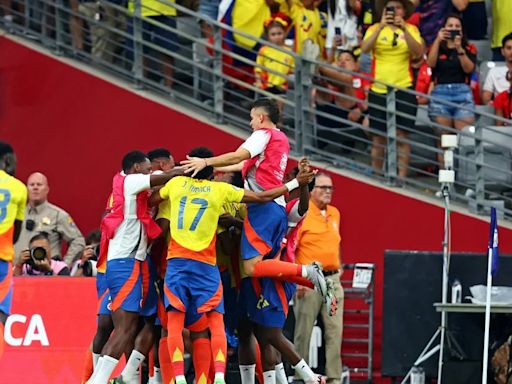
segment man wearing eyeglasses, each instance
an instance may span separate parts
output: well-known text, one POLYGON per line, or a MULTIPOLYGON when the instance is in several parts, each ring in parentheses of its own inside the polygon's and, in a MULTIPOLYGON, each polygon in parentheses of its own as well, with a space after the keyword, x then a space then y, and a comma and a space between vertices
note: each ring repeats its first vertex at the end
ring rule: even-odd
POLYGON ((321 313, 325 331, 325 342, 327 383, 340 384, 342 368, 340 351, 341 347, 343 320, 343 299, 344 295, 340 280, 342 269, 340 250, 340 214, 337 208, 330 205, 334 189, 331 177, 322 173, 315 177, 314 185, 310 195, 309 207, 298 233, 296 253, 296 263, 304 265, 319 261, 322 265, 325 278, 332 281, 337 302, 338 310, 334 316, 329 316, 329 309, 319 292, 299 285, 294 300, 294 313, 296 318, 294 343, 299 353, 308 361, 310 340, 316 318, 321 313))
POLYGON ((71 217, 66 211, 48 202, 48 194, 50 190, 46 176, 38 171, 30 175, 27 181, 28 193, 28 203, 25 209, 25 224, 20 235, 19 241, 15 244, 16 255, 19 258, 22 251, 28 249, 29 241, 33 236, 40 232, 44 232, 47 234, 51 249, 52 257, 65 261, 69 268, 75 260, 80 257, 85 246, 85 241, 83 236, 71 217), (67 242, 68 247, 65 255, 62 255, 62 241, 67 242))

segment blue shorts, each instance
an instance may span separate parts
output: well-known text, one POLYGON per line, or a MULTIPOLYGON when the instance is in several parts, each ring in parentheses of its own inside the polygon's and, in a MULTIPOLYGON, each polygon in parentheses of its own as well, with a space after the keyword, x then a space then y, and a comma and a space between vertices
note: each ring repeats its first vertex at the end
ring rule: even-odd
POLYGON ((102 272, 98 272, 96 278, 96 284, 98 300, 98 304, 97 315, 111 315, 111 297, 109 293, 106 276, 106 274, 102 272))
MULTIPOLYGON (((146 21, 142 21, 142 26, 143 30, 142 37, 144 42, 152 44, 172 52, 175 52, 179 50, 179 45, 177 44, 178 38, 174 31, 177 28, 176 17, 163 15, 161 16, 150 16, 148 19, 164 25, 174 30, 170 30, 146 21)), ((127 38, 126 55, 129 61, 133 61, 133 54, 134 44, 133 39, 127 38)), ((133 36, 133 18, 128 19, 127 34, 133 36)), ((147 54, 152 50, 145 43, 143 46, 143 54, 147 54)))
POLYGON ((12 263, 0 259, 0 312, 2 312, 6 315, 10 314, 12 303, 13 284, 12 277, 12 263))
POLYGON ((263 254, 264 258, 274 258, 281 250, 282 242, 287 230, 287 217, 285 208, 272 201, 264 204, 249 204, 247 210, 247 216, 244 221, 241 243, 241 252, 243 260, 248 260, 263 254))
POLYGON ((475 108, 472 90, 467 84, 437 84, 430 95, 434 98, 457 104, 461 107, 471 109, 468 110, 450 106, 433 99, 430 100, 428 111, 430 118, 441 117, 451 118, 458 120, 474 118, 474 112, 475 108))
POLYGON ((107 283, 112 302, 112 313, 119 309, 131 312, 140 312, 143 297, 141 271, 141 262, 132 258, 121 258, 107 261, 107 268, 106 273, 107 283))
POLYGON ((141 270, 143 293, 143 302, 141 311, 140 315, 145 317, 149 317, 157 314, 159 295, 158 296, 157 277, 156 268, 150 258, 146 258, 146 260, 141 263, 141 270))
POLYGON ((167 311, 172 310, 184 312, 194 317, 201 317, 201 314, 212 311, 216 311, 220 313, 224 313, 224 309, 222 293, 222 285, 219 271, 217 267, 206 263, 190 259, 182 258, 168 259, 164 290, 165 294, 165 306, 167 311))
POLYGON ((283 328, 288 314, 289 305, 288 304, 296 290, 296 284, 270 278, 246 278, 242 280, 239 303, 244 306, 244 309, 249 320, 255 323, 266 327, 275 328, 283 328))

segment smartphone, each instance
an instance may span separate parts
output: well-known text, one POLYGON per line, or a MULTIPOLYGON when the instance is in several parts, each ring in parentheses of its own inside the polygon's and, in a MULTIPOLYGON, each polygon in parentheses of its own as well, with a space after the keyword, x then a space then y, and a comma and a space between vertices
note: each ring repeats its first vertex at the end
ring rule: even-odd
POLYGON ((454 37, 460 36, 460 31, 458 30, 450 30, 450 37, 452 40, 456 38, 454 37))
POLYGON ((388 24, 392 24, 394 23, 395 11, 395 7, 393 6, 386 6, 385 10, 386 14, 387 22, 388 24))

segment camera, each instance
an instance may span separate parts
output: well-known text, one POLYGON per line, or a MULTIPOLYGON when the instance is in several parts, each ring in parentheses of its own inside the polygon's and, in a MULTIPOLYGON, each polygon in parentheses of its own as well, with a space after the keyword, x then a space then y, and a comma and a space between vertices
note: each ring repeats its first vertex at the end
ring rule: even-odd
POLYGON ((394 23, 395 11, 395 7, 393 6, 386 6, 385 10, 387 22, 388 24, 392 24, 394 23))
POLYGON ((460 36, 460 31, 458 30, 452 30, 448 31, 450 32, 450 39, 455 39, 455 37, 460 36))
POLYGON ((395 11, 395 7, 393 6, 386 6, 386 13, 394 13, 395 11))
POLYGON ((32 267, 34 267, 36 263, 36 261, 41 261, 45 259, 46 259, 47 255, 46 249, 42 247, 36 247, 30 249, 30 258, 24 262, 32 267))
POLYGON ((94 256, 90 257, 87 261, 83 262, 82 267, 84 276, 90 277, 94 275, 92 261, 97 261, 99 257, 100 249, 100 244, 96 244, 91 247, 91 248, 94 253, 94 256))

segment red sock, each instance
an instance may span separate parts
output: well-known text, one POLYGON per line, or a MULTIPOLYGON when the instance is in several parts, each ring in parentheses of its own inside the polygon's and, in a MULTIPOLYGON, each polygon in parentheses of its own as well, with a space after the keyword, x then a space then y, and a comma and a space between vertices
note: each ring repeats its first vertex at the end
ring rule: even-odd
POLYGON ((261 352, 258 341, 255 341, 256 358, 255 362, 256 368, 255 366, 256 377, 259 383, 259 384, 263 384, 264 383, 263 372, 261 354, 261 352))
POLYGON ((309 280, 303 277, 295 276, 290 276, 285 279, 281 279, 281 280, 285 280, 289 282, 293 283, 314 289, 315 287, 313 283, 309 280))
POLYGON ((93 368, 93 360, 92 353, 89 349, 86 353, 85 363, 84 368, 82 380, 81 383, 86 383, 92 375, 94 369, 93 368))
POLYGON ((169 353, 175 377, 180 376, 184 376, 184 346, 182 334, 184 326, 185 314, 184 312, 168 311, 168 321, 167 326, 168 332, 167 341, 169 353))
POLYGON ((296 264, 282 261, 275 259, 269 259, 260 261, 255 264, 252 277, 273 277, 284 278, 292 276, 297 276, 302 277, 302 270, 303 266, 296 264))
POLYGON ((195 384, 207 384, 209 375, 210 367, 212 358, 211 349, 211 344, 209 338, 202 338, 193 339, 192 344, 192 355, 195 373, 195 384))
POLYGON ((148 373, 150 377, 154 376, 154 366, 155 368, 154 361, 154 355, 153 348, 151 348, 148 355, 148 373))
POLYGON ((174 372, 172 368, 172 364, 169 353, 167 342, 167 337, 161 337, 159 344, 159 359, 161 372, 162 376, 162 380, 164 384, 170 384, 174 377, 174 372))
POLYGON ((227 340, 225 332, 225 328, 223 319, 223 315, 215 311, 207 313, 207 318, 211 336, 211 349, 214 363, 215 373, 220 373, 225 374, 226 368, 227 340))

